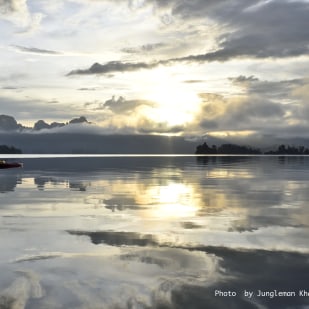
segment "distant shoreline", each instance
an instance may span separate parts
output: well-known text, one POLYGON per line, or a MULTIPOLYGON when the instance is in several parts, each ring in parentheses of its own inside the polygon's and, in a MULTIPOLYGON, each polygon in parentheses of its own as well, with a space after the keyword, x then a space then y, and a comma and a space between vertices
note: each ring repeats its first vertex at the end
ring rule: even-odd
POLYGON ((293 146, 281 144, 276 150, 265 151, 263 152, 258 148, 250 146, 246 146, 228 143, 227 144, 223 144, 219 146, 213 145, 210 148, 205 141, 203 144, 197 146, 196 149, 195 154, 199 154, 203 155, 207 154, 212 155, 221 155, 219 154, 226 155, 264 155, 309 155, 309 149, 302 146, 293 146))
POLYGON ((0 158, 9 158, 7 159, 16 158, 26 158, 24 159, 31 158, 92 158, 125 157, 309 157, 309 154, 303 154, 301 155, 297 154, 293 155, 289 154, 135 154, 130 154, 0 154, 0 158))

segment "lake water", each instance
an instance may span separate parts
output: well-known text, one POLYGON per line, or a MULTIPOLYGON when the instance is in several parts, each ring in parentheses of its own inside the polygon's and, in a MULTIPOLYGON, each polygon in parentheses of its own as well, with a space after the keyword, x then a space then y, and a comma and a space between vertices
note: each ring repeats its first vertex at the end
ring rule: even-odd
POLYGON ((25 164, 23 169, 0 170, 0 308, 20 309, 63 308, 114 308, 309 308, 309 249, 308 245, 309 229, 309 157, 244 156, 238 157, 152 156, 126 157, 84 157, 26 158, 17 159, 25 164))

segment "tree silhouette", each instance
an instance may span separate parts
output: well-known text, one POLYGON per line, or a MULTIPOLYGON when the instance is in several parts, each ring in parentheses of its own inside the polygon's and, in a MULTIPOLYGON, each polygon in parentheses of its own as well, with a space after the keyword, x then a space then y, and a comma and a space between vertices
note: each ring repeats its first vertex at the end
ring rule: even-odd
POLYGON ((0 145, 0 153, 5 154, 20 154, 23 152, 19 149, 14 147, 15 146, 0 145))
MULTIPOLYGON (((214 145, 210 148, 205 141, 203 144, 197 146, 196 149, 195 154, 262 154, 261 150, 257 148, 254 148, 250 146, 244 146, 233 144, 223 144, 218 147, 214 145)), ((302 146, 296 147, 282 144, 278 146, 277 150, 273 150, 263 153, 266 155, 309 155, 309 149, 302 146)))
POLYGON ((277 150, 265 152, 265 154, 273 154, 278 155, 276 154, 289 155, 308 155, 309 153, 309 149, 308 149, 303 146, 297 146, 299 147, 291 146, 286 146, 282 144, 283 145, 278 146, 277 150))
POLYGON ((261 154, 261 152, 259 149, 250 147, 251 146, 243 146, 232 144, 224 144, 218 147, 215 144, 211 147, 208 146, 206 142, 205 141, 202 145, 198 145, 196 149, 195 154, 261 154))

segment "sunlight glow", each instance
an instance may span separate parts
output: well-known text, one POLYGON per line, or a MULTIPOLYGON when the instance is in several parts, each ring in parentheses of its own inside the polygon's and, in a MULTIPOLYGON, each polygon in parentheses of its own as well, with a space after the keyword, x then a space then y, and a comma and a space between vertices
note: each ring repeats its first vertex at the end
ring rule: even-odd
POLYGON ((190 217, 195 216, 197 211, 197 207, 193 200, 193 188, 181 183, 171 183, 164 186, 156 187, 153 192, 149 192, 156 205, 152 213, 153 216, 167 219, 169 218, 190 217))
POLYGON ((256 133, 256 131, 250 130, 237 130, 233 131, 212 131, 207 134, 210 136, 211 136, 219 138, 238 137, 246 137, 252 135, 256 133))
POLYGON ((170 126, 184 125, 194 120, 194 118, 199 109, 200 99, 196 93, 190 88, 179 81, 175 80, 175 77, 167 72, 163 72, 160 69, 153 78, 153 82, 150 86, 148 85, 145 95, 149 100, 157 103, 157 107, 152 109, 148 116, 152 120, 158 123, 165 123, 170 126))

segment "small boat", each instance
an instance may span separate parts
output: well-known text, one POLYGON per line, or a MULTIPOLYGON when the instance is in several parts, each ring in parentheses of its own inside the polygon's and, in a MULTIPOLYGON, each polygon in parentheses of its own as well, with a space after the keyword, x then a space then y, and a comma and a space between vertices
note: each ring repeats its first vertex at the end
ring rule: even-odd
POLYGON ((17 162, 7 162, 4 160, 0 160, 0 169, 16 168, 24 166, 22 165, 24 164, 17 162))

